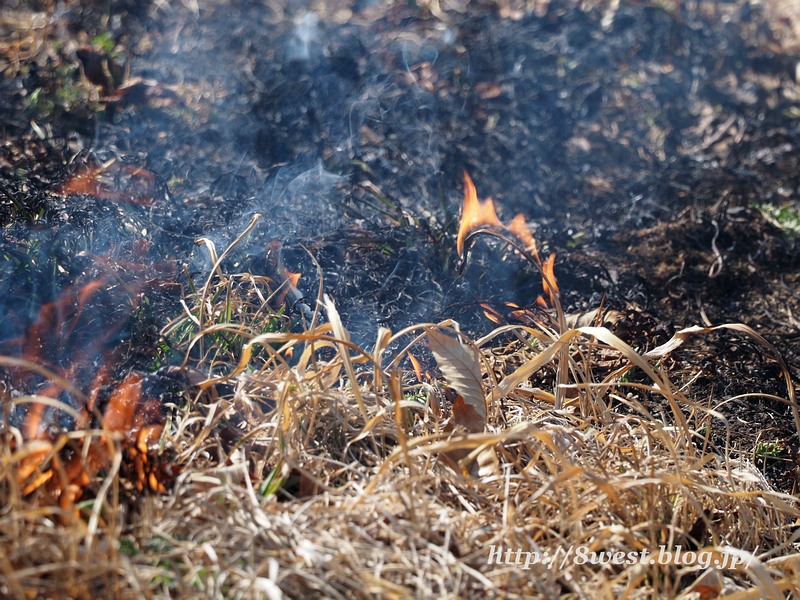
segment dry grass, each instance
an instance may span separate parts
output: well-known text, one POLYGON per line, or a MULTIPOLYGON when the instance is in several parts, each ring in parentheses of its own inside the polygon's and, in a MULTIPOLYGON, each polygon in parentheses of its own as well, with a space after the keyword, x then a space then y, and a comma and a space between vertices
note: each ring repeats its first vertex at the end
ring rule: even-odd
MULTIPOLYGON (((316 313, 305 333, 285 333, 280 316, 269 308, 270 282, 246 274, 229 276, 216 267, 205 285, 186 300, 186 314, 170 326, 171 335, 183 335, 193 371, 207 374, 186 404, 176 407, 161 451, 183 470, 166 496, 136 494, 119 474, 120 450, 111 468, 95 481, 79 515, 21 497, 15 472, 31 441, 10 450, 11 430, 4 437, 0 492, 0 594, 14 598, 287 597, 508 597, 637 598, 688 597, 780 598, 800 592, 800 554, 796 553, 795 519, 800 516, 795 498, 774 491, 752 463, 710 443, 710 431, 725 430, 726 422, 713 403, 694 403, 655 365, 661 356, 694 333, 680 332, 672 344, 642 357, 604 328, 505 327, 474 343, 480 350, 488 410, 485 431, 473 433, 451 425, 452 413, 441 380, 419 382, 404 358, 410 348, 419 357, 433 328, 457 334, 455 323, 421 326, 393 335, 383 329, 369 352, 350 343, 331 302, 324 302, 329 322, 320 326, 316 313), (488 564, 491 548, 554 555, 582 545, 594 551, 637 553, 690 546, 694 538, 717 558, 730 551, 752 560, 748 568, 720 571, 698 565, 591 565, 564 559, 553 566, 488 564), (563 410, 555 410, 556 390, 532 386, 545 381, 562 381, 563 410), (649 384, 628 381, 633 365, 648 376, 649 384), (515 340, 500 353, 498 340, 515 340)), ((798 415, 792 382, 788 379, 787 402, 798 415)), ((208 245, 214 264, 223 262, 208 245)))
MULTIPOLYGON (((774 28, 776 37, 781 47, 790 54, 797 55, 800 50, 800 4, 792 0, 764 0, 763 5, 767 8, 769 16, 769 21, 774 28)), ((798 69, 798 80, 800 80, 800 69, 798 69)))
MULTIPOLYGON (((285 333, 287 318, 268 307, 275 287, 264 278, 215 270, 205 286, 187 299, 186 314, 169 331, 184 343, 191 369, 206 376, 183 405, 172 407, 172 421, 159 451, 182 470, 167 495, 137 494, 118 472, 123 456, 117 447, 110 467, 92 483, 78 514, 22 496, 17 476, 20 462, 37 448, 8 426, 0 439, 0 596, 13 598, 308 597, 503 597, 644 598, 681 597, 779 598, 800 594, 796 498, 775 492, 750 461, 710 442, 710 431, 726 430, 725 420, 715 409, 722 397, 698 405, 659 368, 657 352, 643 358, 605 330, 508 327, 474 343, 481 348, 488 409, 485 432, 470 433, 450 426, 452 415, 441 381, 418 381, 401 352, 388 350, 420 336, 414 348, 425 347, 425 326, 395 335, 382 331, 373 349, 359 349, 350 344, 328 305, 327 325, 314 318, 305 334, 285 333), (696 535, 716 557, 732 547, 752 558, 749 568, 718 572, 698 566, 556 564, 552 567, 487 564, 492 547, 554 555, 582 545, 597 551, 641 552, 689 545, 696 535), (628 381, 632 365, 651 376, 647 384, 628 381), (509 351, 497 352, 498 340, 518 339, 509 351), (559 395, 565 400, 563 410, 554 410, 559 395), (558 391, 544 381, 562 381, 558 391)), ((9 11, 0 16, 0 29, 24 32, 0 49, 0 69, 12 73, 41 50, 45 22, 9 11)), ((796 7, 789 1, 773 0, 774 11, 785 11, 786 39, 796 40, 796 7)), ((497 2, 510 12, 546 9, 547 0, 497 2)), ((786 401, 798 417, 792 382, 787 379, 786 401)), ((448 10, 463 3, 442 0, 426 4, 448 10)), ((100 431, 71 433, 76 439, 96 439, 100 431)), ((618 2, 603 3, 611 13, 618 2)))

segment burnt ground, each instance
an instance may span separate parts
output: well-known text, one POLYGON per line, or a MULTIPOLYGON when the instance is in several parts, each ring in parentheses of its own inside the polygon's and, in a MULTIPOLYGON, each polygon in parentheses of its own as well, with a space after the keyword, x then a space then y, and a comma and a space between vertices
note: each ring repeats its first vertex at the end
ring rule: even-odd
MULTIPOLYGON (((569 311, 608 306, 626 315, 617 331, 641 350, 663 340, 675 329, 700 323, 745 322, 776 345, 797 378, 800 368, 800 247, 787 229, 760 208, 767 203, 795 215, 800 207, 800 90, 795 71, 798 58, 778 42, 775 15, 747 2, 621 3, 618 7, 557 1, 516 12, 475 1, 437 15, 406 2, 257 3, 192 3, 83 2, 63 7, 11 1, 0 12, 0 122, 0 214, 3 250, 1 339, 13 354, 44 304, 98 274, 98 257, 136 264, 172 262, 199 282, 209 270, 207 254, 193 243, 203 235, 224 248, 258 212, 262 222, 224 266, 276 276, 266 255, 270 242, 281 241, 286 268, 303 273, 298 289, 313 297, 318 283, 306 247, 322 265, 325 285, 357 342, 369 344, 379 324, 396 329, 413 322, 455 318, 471 333, 489 330, 480 301, 504 310, 505 301, 529 306, 542 291, 538 274, 507 249, 484 239, 476 242, 465 276, 456 275, 455 241, 465 168, 483 197, 494 197, 503 223, 523 212, 538 240, 557 254, 555 271, 569 311), (74 175, 104 165, 98 186, 75 183, 74 175)), ((760 346, 740 336, 713 334, 672 355, 673 377, 691 382, 691 396, 699 401, 757 391, 786 396, 778 368, 760 346)), ((759 457, 779 487, 793 491, 797 440, 788 407, 767 398, 745 397, 726 403, 736 449, 759 457)), ((158 328, 179 309, 177 288, 162 285, 107 344, 128 349, 127 367, 146 368, 160 351, 158 328)))

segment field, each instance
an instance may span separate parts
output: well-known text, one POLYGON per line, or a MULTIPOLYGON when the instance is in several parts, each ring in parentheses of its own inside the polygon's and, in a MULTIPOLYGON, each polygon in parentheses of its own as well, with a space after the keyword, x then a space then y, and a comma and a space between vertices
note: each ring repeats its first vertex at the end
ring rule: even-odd
POLYGON ((800 75, 796 13, 792 3, 692 2, 319 2, 98 3, 88 0, 68 6, 15 2, 0 10, 0 220, 3 224, 0 339, 3 410, 0 481, 0 596, 15 598, 790 598, 800 596, 798 473, 800 310, 800 75))

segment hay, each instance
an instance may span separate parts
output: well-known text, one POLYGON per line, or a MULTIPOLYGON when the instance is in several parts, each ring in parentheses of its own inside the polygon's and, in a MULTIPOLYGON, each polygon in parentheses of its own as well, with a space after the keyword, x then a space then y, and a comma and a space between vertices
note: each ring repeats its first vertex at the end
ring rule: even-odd
MULTIPOLYGON (((727 426, 712 404, 694 403, 659 370, 603 328, 581 328, 564 331, 507 326, 479 341, 488 411, 485 431, 473 433, 454 427, 445 383, 403 368, 408 349, 421 356, 431 323, 391 336, 383 329, 371 351, 355 348, 340 323, 317 325, 317 314, 305 333, 288 333, 286 318, 269 308, 270 281, 215 271, 205 286, 186 300, 187 313, 168 329, 182 339, 194 372, 206 374, 185 405, 175 407, 161 453, 182 469, 168 495, 136 495, 114 468, 91 485, 105 501, 84 504, 81 514, 36 504, 20 495, 15 474, 22 451, 11 452, 8 434, 3 445, 0 586, 8 597, 223 597, 246 598, 312 597, 533 597, 615 598, 708 597, 726 592, 738 597, 781 597, 800 588, 793 522, 800 515, 795 498, 774 491, 751 462, 711 443, 710 432, 727 426), (637 555, 661 548, 705 551, 718 560, 739 552, 750 568, 719 570, 697 564, 594 564, 576 559, 578 549, 637 555), (535 386, 552 378, 555 363, 566 369, 565 408, 555 411, 553 390, 535 386), (650 375, 650 384, 626 381, 632 364, 650 375), (517 339, 498 353, 499 339, 517 339), (556 556, 552 566, 534 561, 556 556)), ((796 408, 790 379, 786 401, 796 408)), ((457 336, 454 323, 436 327, 457 336)), ((683 331, 666 351, 691 334, 683 331)))

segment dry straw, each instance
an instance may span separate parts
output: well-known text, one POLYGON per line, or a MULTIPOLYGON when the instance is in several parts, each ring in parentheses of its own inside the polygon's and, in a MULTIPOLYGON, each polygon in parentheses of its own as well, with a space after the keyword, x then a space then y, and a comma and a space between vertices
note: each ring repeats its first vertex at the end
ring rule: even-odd
MULTIPOLYGON (((456 597, 687 598, 781 598, 800 592, 795 521, 800 515, 795 498, 775 491, 751 462, 712 442, 709 431, 726 431, 726 421, 713 402, 695 403, 657 360, 708 329, 685 329, 666 345, 642 356, 603 327, 505 326, 477 341, 468 340, 453 322, 419 325, 394 334, 382 328, 370 350, 352 344, 331 300, 318 298, 329 323, 319 324, 319 307, 303 333, 287 332, 288 318, 268 307, 276 285, 250 274, 225 274, 218 258, 205 285, 185 300, 185 313, 164 331, 184 344, 189 369, 202 379, 174 412, 160 452, 182 468, 168 495, 134 494, 117 469, 122 456, 117 448, 113 465, 92 485, 79 513, 37 504, 36 495, 22 496, 15 470, 34 442, 22 442, 18 431, 5 427, 0 481, 0 594, 7 597, 148 598, 186 597, 277 598, 283 597, 368 598, 456 597), (749 568, 721 571, 695 565, 592 565, 568 561, 554 566, 487 563, 492 547, 553 555, 581 545, 591 551, 638 553, 679 546, 749 559, 749 568), (404 368, 407 355, 426 353, 430 338, 445 379, 404 368), (484 422, 464 421, 458 411, 481 403, 485 402, 484 422), (458 373, 455 358, 481 376, 458 373), (449 385, 468 400, 453 403, 449 385), (635 366, 647 379, 628 377, 635 366), (564 399, 560 411, 553 407, 557 396, 564 399), (562 381, 558 392, 545 382, 562 381)), ((788 388, 785 399, 798 419, 793 384, 781 360, 788 388)), ((749 328, 736 324, 737 334, 753 336, 780 362, 775 350, 749 328)), ((563 313, 553 323, 569 322, 563 313)))

